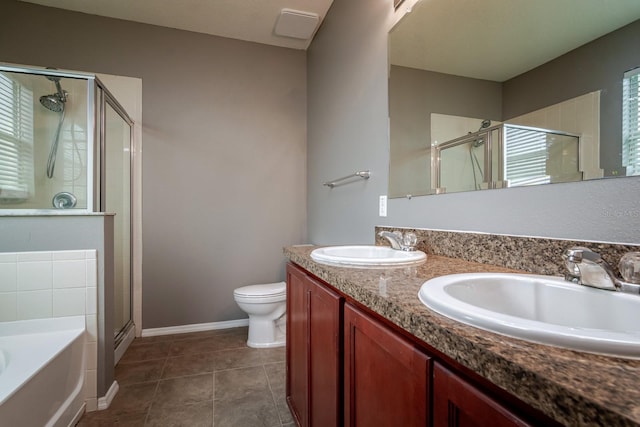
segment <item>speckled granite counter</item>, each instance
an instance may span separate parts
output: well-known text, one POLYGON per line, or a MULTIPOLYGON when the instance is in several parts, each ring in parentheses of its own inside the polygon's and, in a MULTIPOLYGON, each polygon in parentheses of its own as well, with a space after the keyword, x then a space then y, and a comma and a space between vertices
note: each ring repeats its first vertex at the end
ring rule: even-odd
POLYGON ((566 425, 573 426, 640 426, 640 361, 607 357, 536 344, 491 333, 456 322, 429 310, 416 298, 423 281, 442 275, 467 272, 507 272, 515 270, 440 256, 430 255, 424 264, 414 267, 379 269, 364 269, 333 267, 314 262, 310 257, 313 246, 295 246, 284 249, 287 258, 333 286, 346 295, 384 317, 461 364, 476 372, 538 410, 566 425))

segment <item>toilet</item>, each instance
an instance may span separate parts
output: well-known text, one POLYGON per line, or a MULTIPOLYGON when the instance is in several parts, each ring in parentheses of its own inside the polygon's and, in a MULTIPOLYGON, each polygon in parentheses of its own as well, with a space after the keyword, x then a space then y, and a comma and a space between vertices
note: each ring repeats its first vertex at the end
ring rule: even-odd
POLYGON ((239 307, 249 315, 249 328, 247 346, 255 348, 267 348, 284 346, 286 334, 286 282, 251 285, 238 288, 234 290, 234 298, 239 307))

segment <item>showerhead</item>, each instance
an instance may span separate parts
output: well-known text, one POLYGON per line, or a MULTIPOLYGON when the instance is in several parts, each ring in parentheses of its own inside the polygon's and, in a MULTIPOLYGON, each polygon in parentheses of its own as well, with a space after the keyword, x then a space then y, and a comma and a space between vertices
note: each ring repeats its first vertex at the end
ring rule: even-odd
POLYGON ((51 111, 58 113, 63 112, 65 107, 66 97, 63 99, 59 93, 54 93, 56 94, 44 95, 39 98, 40 102, 43 106, 51 111))
POLYGON ((60 113, 64 111, 66 100, 67 102, 67 92, 63 90, 60 84, 60 77, 51 75, 44 75, 47 79, 55 83, 57 93, 54 94, 41 96, 39 99, 41 104, 46 108, 54 112, 60 113))
POLYGON ((483 145, 485 141, 484 138, 480 137, 481 138, 478 138, 473 141, 471 146, 474 148, 475 148, 479 147, 483 145))
MULTIPOLYGON (((483 145, 485 141, 483 137, 478 137, 480 138, 477 138, 472 142, 471 147, 475 148, 479 147, 483 145)), ((481 122, 480 128, 475 132, 478 132, 491 126, 491 121, 492 120, 486 119, 481 122)), ((468 133, 471 134, 471 132, 468 133)))

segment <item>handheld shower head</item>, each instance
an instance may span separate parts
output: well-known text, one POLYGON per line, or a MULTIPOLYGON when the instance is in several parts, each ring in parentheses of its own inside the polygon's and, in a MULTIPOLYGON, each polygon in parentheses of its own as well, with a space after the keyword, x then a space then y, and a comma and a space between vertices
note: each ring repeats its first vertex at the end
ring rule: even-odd
POLYGON ((44 95, 39 98, 40 103, 46 108, 54 112, 59 113, 63 112, 65 107, 66 97, 62 98, 59 93, 54 93, 56 94, 44 95))
MULTIPOLYGON (((50 81, 54 82, 54 83, 56 87, 58 97, 62 102, 66 102, 66 98, 67 94, 62 88, 60 83, 61 77, 50 75, 45 75, 46 78, 50 81)), ((47 69, 51 69, 55 70, 55 68, 49 68, 47 69)), ((41 97, 41 101, 42 103, 42 99, 41 97)))
POLYGON ((61 77, 50 75, 44 75, 48 80, 54 82, 56 87, 57 93, 52 94, 48 95, 44 95, 39 98, 40 103, 46 108, 51 111, 59 113, 64 111, 66 100, 67 102, 67 92, 62 89, 60 82, 61 77))
POLYGON ((65 115, 65 105, 68 93, 61 88, 60 81, 61 77, 49 75, 44 75, 47 79, 55 83, 57 93, 42 96, 38 99, 42 105, 49 110, 60 114, 57 130, 50 149, 46 173, 48 178, 53 178, 60 134, 65 115))
POLYGON ((487 128, 490 126, 491 126, 491 120, 487 119, 486 119, 482 121, 479 130, 481 130, 487 128))
MULTIPOLYGON (((486 119, 481 122, 480 128, 474 133, 478 133, 484 129, 485 129, 491 126, 491 120, 487 119, 486 119)), ((477 138, 472 142, 471 147, 475 148, 479 147, 484 144, 485 141, 483 137, 478 137, 480 138, 477 138)), ((471 132, 468 133, 471 134, 471 132)))

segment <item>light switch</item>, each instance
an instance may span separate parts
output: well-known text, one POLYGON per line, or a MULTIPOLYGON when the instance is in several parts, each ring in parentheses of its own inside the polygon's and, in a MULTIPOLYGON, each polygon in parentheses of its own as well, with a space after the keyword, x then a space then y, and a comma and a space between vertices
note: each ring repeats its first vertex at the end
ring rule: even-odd
POLYGON ((382 194, 379 198, 379 216, 382 217, 386 217, 387 215, 387 196, 382 194))

